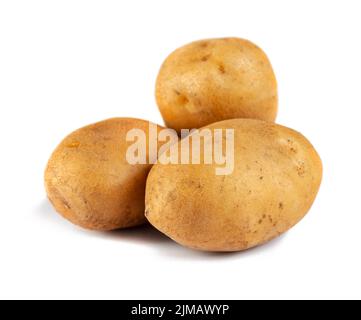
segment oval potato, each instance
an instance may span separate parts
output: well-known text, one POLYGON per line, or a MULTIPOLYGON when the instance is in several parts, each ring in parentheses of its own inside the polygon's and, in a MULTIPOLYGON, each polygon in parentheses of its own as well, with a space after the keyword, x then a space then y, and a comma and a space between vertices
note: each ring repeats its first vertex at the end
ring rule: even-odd
POLYGON ((215 175, 216 164, 175 164, 163 165, 159 163, 152 168, 147 181, 146 194, 146 215, 151 224, 177 242, 191 248, 207 251, 223 252, 244 250, 264 243, 282 234, 301 220, 311 207, 320 186, 322 174, 322 164, 317 152, 306 138, 294 130, 268 122, 245 119, 234 119, 213 124, 205 128, 216 129, 234 129, 234 170, 231 175, 215 175))
POLYGON ((191 43, 176 50, 166 59, 161 68, 156 83, 156 100, 164 120, 167 126, 176 130, 198 128, 223 120, 237 118, 251 118, 269 121, 276 121, 278 100, 276 79, 271 65, 265 53, 258 47, 249 41, 237 38, 203 40, 191 43))
MULTIPOLYGON (((144 215, 144 203, 146 179, 151 168, 149 164, 143 164, 130 165, 126 159, 126 153, 129 145, 126 141, 127 132, 132 129, 140 129, 148 134, 149 122, 141 120, 124 118, 114 118, 85 127, 74 132, 64 139, 54 152, 48 163, 45 174, 45 184, 49 200, 60 214, 73 223, 87 229, 98 230, 110 230, 135 226, 146 222, 144 215)), ((148 149, 147 150, 147 158, 149 158, 148 149)), ((158 125, 158 130, 162 129, 158 125)))

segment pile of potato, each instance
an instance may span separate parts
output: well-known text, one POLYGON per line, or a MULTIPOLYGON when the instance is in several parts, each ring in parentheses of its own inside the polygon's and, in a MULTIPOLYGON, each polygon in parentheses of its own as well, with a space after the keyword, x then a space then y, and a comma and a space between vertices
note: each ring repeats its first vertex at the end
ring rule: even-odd
POLYGON ((166 126, 179 132, 185 128, 234 129, 234 169, 231 175, 215 175, 215 164, 164 164, 159 161, 155 164, 129 164, 125 156, 128 146, 125 136, 129 130, 136 128, 149 132, 148 121, 126 118, 116 118, 97 123, 78 130, 66 137, 52 154, 45 172, 45 184, 49 200, 60 214, 73 223, 87 229, 106 231, 140 225, 149 221, 154 227, 182 245, 199 250, 220 252, 241 251, 264 243, 287 231, 302 219, 312 206, 320 186, 322 177, 322 163, 315 149, 303 135, 291 129, 275 124, 278 104, 276 79, 268 58, 260 48, 246 40, 235 38, 226 38, 197 41, 177 49, 165 61, 160 70, 156 85, 156 99, 166 126))

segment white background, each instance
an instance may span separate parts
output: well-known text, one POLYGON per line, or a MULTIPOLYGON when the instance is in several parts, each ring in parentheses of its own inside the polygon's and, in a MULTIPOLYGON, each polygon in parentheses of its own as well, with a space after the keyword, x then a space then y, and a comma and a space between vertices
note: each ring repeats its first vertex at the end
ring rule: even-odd
POLYGON ((209 0, 185 1, 91 1, 61 0, 27 1, 5 0, 0 2, 0 112, 1 116, 0 217, 0 298, 49 298, 156 299, 175 298, 224 299, 361 298, 361 207, 360 203, 361 159, 360 145, 361 87, 361 7, 359 1, 215 1, 209 0), (236 254, 206 254, 185 249, 148 227, 109 233, 96 233, 82 230, 61 219, 47 202, 43 186, 43 172, 50 153, 65 135, 84 125, 115 116, 139 117, 162 123, 154 98, 154 85, 156 76, 163 59, 179 46, 199 38, 234 36, 249 38, 266 51, 274 67, 279 83, 280 107, 278 122, 298 130, 308 137, 319 151, 324 163, 324 180, 317 200, 306 218, 286 235, 262 247, 236 254))

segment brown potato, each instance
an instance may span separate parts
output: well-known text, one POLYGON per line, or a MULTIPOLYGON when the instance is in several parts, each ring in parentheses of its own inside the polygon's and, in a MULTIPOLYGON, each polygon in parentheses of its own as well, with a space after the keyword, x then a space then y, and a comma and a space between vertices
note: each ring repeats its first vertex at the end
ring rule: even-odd
POLYGON ((264 52, 258 47, 249 41, 236 38, 226 38, 224 39, 211 39, 194 42, 178 49, 167 58, 162 66, 157 79, 156 88, 156 99, 163 118, 167 126, 177 130, 199 128, 218 121, 236 118, 251 118, 269 121, 276 121, 278 100, 276 79, 270 63, 264 52))
POLYGON ((177 242, 191 248, 208 251, 241 251, 262 244, 282 234, 301 220, 310 208, 317 194, 321 182, 322 172, 322 163, 317 153, 309 141, 299 133, 288 128, 268 122, 246 119, 234 119, 213 124, 205 128, 214 129, 234 129, 234 171, 229 175, 215 175, 216 164, 180 164, 164 165, 157 163, 152 169, 147 180, 146 195, 146 215, 151 224, 177 242))
MULTIPOLYGON (((144 211, 145 184, 151 165, 147 164, 140 164, 132 165, 127 162, 126 157, 127 149, 131 143, 127 143, 126 136, 128 131, 135 128, 142 129, 148 134, 149 122, 141 120, 124 118, 116 118, 94 124, 78 130, 66 137, 57 148, 49 161, 45 174, 45 183, 48 197, 58 212, 64 217, 73 223, 87 229, 100 230, 111 230, 139 225, 145 222, 144 211)), ((156 127, 159 131, 162 127, 156 127)), ((149 156, 147 148, 147 158, 149 156)))

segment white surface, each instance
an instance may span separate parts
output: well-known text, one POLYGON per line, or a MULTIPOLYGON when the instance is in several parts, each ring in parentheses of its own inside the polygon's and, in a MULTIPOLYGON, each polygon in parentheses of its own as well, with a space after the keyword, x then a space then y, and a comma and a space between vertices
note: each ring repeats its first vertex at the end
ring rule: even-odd
POLYGON ((360 29, 360 1, 155 1, 74 1, 13 1, 0 1, 0 75, 1 153, 0 298, 151 298, 155 299, 172 298, 228 299, 263 298, 361 298, 360 253, 361 234, 360 175, 361 55, 360 29), (220 255, 199 253, 182 248, 150 228, 122 231, 106 234, 83 231, 60 218, 46 201, 43 186, 43 170, 51 152, 64 136, 78 127, 114 116, 139 117, 162 123, 154 99, 155 77, 164 58, 177 47, 193 40, 221 36, 237 36, 250 39, 262 47, 271 59, 279 82, 280 108, 278 122, 298 130, 307 136, 317 148, 324 162, 324 179, 320 193, 309 215, 297 226, 281 238, 265 246, 242 253, 220 255))

